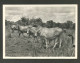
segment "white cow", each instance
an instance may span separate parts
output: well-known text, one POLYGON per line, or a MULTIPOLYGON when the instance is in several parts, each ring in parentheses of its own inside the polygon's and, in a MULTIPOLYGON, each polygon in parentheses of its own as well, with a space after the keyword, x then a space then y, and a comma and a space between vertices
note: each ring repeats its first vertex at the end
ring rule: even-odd
POLYGON ((28 30, 29 26, 20 26, 19 24, 18 28, 19 36, 24 33, 28 33, 28 30))
MULTIPOLYGON (((66 31, 62 29, 57 27, 53 28, 50 28, 40 27, 38 32, 40 36, 45 38, 46 46, 46 48, 48 48, 48 44, 49 40, 55 40, 57 38, 59 40, 60 36, 63 32, 67 32, 66 31)), ((58 42, 56 42, 54 46, 55 48, 58 42)), ((61 42, 59 41, 60 45, 58 46, 61 47, 61 42)))

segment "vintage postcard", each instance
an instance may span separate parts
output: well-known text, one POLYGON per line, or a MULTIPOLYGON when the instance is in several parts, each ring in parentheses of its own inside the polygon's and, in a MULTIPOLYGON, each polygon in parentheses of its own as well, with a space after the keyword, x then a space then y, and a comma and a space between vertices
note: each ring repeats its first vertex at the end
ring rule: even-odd
POLYGON ((77 38, 78 32, 78 5, 76 4, 55 4, 37 5, 39 4, 33 5, 21 5, 23 4, 15 5, 3 4, 3 59, 77 59, 78 51, 78 36, 77 38))

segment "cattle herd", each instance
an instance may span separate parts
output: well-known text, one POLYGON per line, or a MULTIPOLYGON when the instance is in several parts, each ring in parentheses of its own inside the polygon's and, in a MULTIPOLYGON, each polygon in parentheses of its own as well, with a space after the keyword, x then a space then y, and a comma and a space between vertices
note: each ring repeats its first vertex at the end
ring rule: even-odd
MULTIPOLYGON (((50 41, 54 40, 54 44, 55 43, 53 47, 54 49, 58 43, 59 45, 59 49, 61 47, 62 41, 61 42, 60 37, 64 32, 66 35, 66 30, 58 27, 52 28, 43 27, 39 26, 38 27, 34 27, 30 25, 25 26, 17 25, 12 25, 10 26, 11 32, 11 34, 15 31, 17 30, 20 38, 21 33, 24 37, 23 33, 24 34, 25 32, 28 36, 28 37, 32 36, 33 38, 37 40, 38 36, 39 37, 44 39, 43 40, 45 43, 46 50, 49 46, 48 44, 50 43, 50 41)), ((66 36, 74 37, 73 36, 69 34, 69 35, 66 36)), ((73 43, 73 37, 72 39, 72 45, 73 43)), ((39 41, 37 41, 37 42, 38 42, 39 41)))

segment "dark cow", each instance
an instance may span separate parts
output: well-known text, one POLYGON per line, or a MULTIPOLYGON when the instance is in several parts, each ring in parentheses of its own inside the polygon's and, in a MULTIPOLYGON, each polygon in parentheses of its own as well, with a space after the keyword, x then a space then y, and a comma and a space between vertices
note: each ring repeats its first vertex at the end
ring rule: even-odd
POLYGON ((27 29, 27 34, 29 34, 29 37, 32 36, 36 42, 37 38, 37 35, 38 29, 39 28, 35 27, 32 26, 27 29))

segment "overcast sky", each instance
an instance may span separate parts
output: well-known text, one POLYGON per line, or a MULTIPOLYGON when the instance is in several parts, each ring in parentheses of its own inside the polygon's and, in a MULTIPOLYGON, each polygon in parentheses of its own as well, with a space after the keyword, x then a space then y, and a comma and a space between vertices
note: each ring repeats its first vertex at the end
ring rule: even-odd
POLYGON ((33 18, 41 18, 43 22, 45 22, 49 20, 53 20, 55 22, 61 22, 62 23, 68 21, 66 20, 70 20, 74 22, 75 22, 75 7, 68 7, 70 6, 62 7, 47 7, 43 6, 43 7, 38 6, 40 7, 36 6, 27 6, 21 7, 17 7, 13 6, 15 7, 6 7, 5 10, 5 19, 7 20, 16 22, 16 21, 20 20, 21 17, 25 17, 30 19, 33 18))

